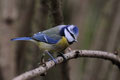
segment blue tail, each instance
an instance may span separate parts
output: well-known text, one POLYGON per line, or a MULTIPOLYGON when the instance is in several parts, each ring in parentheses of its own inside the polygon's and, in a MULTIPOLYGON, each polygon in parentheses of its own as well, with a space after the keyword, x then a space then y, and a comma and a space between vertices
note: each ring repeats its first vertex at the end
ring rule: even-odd
POLYGON ((18 37, 20 38, 15 38, 11 39, 11 41, 22 40, 32 40, 32 38, 30 37, 18 37))

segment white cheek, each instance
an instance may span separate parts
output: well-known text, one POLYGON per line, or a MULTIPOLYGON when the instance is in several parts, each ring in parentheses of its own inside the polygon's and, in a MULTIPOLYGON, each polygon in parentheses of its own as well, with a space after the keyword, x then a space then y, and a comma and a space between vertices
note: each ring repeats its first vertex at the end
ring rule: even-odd
POLYGON ((66 29, 64 30, 65 36, 69 42, 73 42, 74 40, 74 39, 66 29))
POLYGON ((73 35, 73 31, 72 31, 74 27, 73 25, 72 25, 68 27, 68 29, 73 35))

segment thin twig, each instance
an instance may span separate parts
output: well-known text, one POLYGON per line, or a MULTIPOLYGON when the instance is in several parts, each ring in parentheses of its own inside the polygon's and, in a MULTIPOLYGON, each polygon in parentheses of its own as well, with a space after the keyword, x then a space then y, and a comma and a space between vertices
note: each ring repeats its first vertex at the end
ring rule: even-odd
MULTIPOLYGON (((66 60, 78 58, 82 57, 86 57, 97 58, 108 60, 112 61, 113 64, 117 65, 120 70, 120 57, 117 55, 116 55, 113 53, 101 51, 87 50, 75 50, 73 51, 72 51, 68 53, 64 54, 64 55, 66 59, 66 60)), ((13 80, 27 80, 31 78, 44 73, 48 70, 54 66, 55 66, 55 65, 54 61, 50 60, 52 61, 47 61, 45 64, 47 65, 45 66, 42 65, 37 68, 30 71, 28 71, 14 78, 13 80)), ((56 58, 57 64, 62 63, 64 61, 63 57, 60 57, 60 56, 56 58)))

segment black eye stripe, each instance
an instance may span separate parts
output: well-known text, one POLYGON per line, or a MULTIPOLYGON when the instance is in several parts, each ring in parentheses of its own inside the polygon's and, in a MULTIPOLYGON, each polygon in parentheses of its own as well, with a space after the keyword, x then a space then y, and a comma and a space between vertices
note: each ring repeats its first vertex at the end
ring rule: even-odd
POLYGON ((74 39, 75 39, 74 35, 67 29, 69 28, 66 28, 66 29, 74 39))

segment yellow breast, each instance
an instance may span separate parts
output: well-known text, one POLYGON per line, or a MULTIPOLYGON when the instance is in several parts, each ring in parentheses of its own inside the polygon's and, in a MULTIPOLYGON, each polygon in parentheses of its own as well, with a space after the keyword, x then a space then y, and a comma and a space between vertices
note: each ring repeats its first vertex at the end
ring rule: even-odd
POLYGON ((55 45, 58 46, 60 48, 64 49, 68 47, 69 45, 69 44, 66 38, 65 37, 61 37, 63 38, 55 45))
POLYGON ((55 53, 65 50, 69 45, 69 44, 66 38, 65 37, 61 37, 63 38, 56 44, 49 44, 42 42, 37 43, 39 44, 39 48, 42 50, 47 50, 53 53, 55 53))
POLYGON ((64 37, 62 37, 62 38, 58 43, 54 45, 54 49, 51 50, 51 52, 56 53, 63 51, 69 46, 69 44, 66 38, 64 37))

